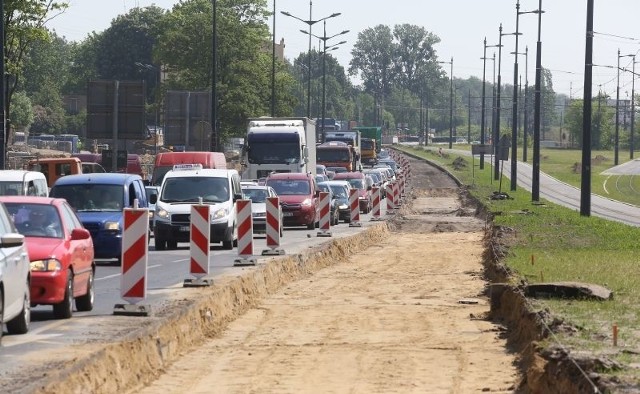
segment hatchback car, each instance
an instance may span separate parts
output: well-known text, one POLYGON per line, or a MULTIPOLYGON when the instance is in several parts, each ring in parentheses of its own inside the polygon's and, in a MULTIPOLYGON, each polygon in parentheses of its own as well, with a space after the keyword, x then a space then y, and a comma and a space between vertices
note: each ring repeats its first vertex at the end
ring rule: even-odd
POLYGON ((95 295, 94 286, 95 267, 93 242, 89 231, 84 228, 71 206, 63 199, 40 197, 1 197, 0 202, 4 203, 13 220, 18 231, 25 236, 31 271, 31 281, 30 285, 31 305, 52 305, 55 318, 63 319, 72 317, 74 301, 77 311, 89 311, 93 309, 95 295))
MULTIPOLYGON (((337 205, 338 209, 338 220, 342 220, 347 223, 350 223, 351 219, 351 215, 349 203, 349 190, 351 189, 351 185, 348 181, 340 180, 332 181, 323 182, 322 185, 330 187, 337 205)), ((320 183, 318 186, 320 187, 320 183)))
POLYGON ((314 229, 319 219, 319 203, 316 182, 314 176, 310 174, 298 173, 275 173, 269 175, 266 181, 266 185, 272 187, 279 196, 283 212, 283 217, 285 225, 290 226, 307 226, 308 229, 314 229))
POLYGON ((372 209, 372 199, 371 192, 373 181, 369 176, 361 172, 348 172, 336 174, 333 180, 345 180, 349 182, 352 188, 358 190, 359 206, 361 213, 369 213, 372 209))
MULTIPOLYGON (((260 186, 255 184, 253 185, 242 185, 242 191, 245 199, 250 199, 252 202, 251 206, 252 208, 253 234, 266 234, 266 202, 268 197, 278 197, 274 189, 268 186, 260 186)), ((283 221, 282 210, 280 210, 280 236, 283 236, 283 221)))
POLYGON ((2 335, 2 324, 6 324, 8 334, 23 334, 28 331, 30 322, 30 282, 31 278, 28 255, 24 236, 19 234, 4 205, 0 203, 0 286, 4 291, 0 293, 0 340, 2 335))

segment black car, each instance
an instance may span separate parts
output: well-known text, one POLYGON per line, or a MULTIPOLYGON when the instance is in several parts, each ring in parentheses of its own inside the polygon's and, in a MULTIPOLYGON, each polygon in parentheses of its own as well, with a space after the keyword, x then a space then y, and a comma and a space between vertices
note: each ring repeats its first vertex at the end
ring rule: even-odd
POLYGON ((317 184, 319 191, 324 192, 328 192, 330 197, 330 222, 333 227, 338 224, 340 219, 339 212, 339 202, 335 196, 331 188, 328 184, 327 185, 328 181, 324 181, 326 182, 321 182, 317 184))
POLYGON ((348 181, 336 180, 338 181, 328 181, 318 184, 319 188, 322 185, 323 188, 329 187, 333 195, 338 211, 338 220, 342 220, 347 223, 350 223, 351 219, 351 214, 349 204, 349 193, 350 185, 348 181))

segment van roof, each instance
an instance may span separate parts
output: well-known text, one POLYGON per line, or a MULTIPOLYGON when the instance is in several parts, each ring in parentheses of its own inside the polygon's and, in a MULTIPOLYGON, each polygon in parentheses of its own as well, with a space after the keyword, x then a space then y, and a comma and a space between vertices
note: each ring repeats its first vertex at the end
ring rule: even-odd
POLYGON ((190 170, 192 169, 184 170, 169 170, 165 176, 165 179, 175 177, 183 177, 187 176, 194 177, 213 177, 226 178, 230 175, 238 172, 236 170, 226 169, 217 169, 203 168, 205 169, 190 170))
POLYGON ((268 175, 267 180, 274 179, 307 179, 311 176, 309 174, 301 173, 273 173, 273 174, 268 175))
POLYGON ((24 170, 0 170, 0 181, 13 180, 22 180, 28 176, 34 178, 47 179, 41 172, 24 170))
POLYGON ((54 186, 63 185, 70 185, 91 183, 102 184, 122 184, 127 183, 136 179, 143 179, 139 176, 141 175, 124 173, 92 173, 88 174, 84 174, 68 175, 60 178, 55 182, 54 186))
POLYGON ((64 162, 62 163, 71 162, 81 162, 81 160, 77 157, 64 157, 62 158, 43 158, 33 159, 28 162, 28 164, 34 164, 42 162, 43 163, 51 163, 64 162))

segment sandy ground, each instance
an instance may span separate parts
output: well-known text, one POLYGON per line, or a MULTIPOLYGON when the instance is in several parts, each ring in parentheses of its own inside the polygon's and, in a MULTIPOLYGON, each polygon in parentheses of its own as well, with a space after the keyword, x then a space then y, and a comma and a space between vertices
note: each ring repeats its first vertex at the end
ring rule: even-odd
POLYGON ((483 294, 486 283, 482 276, 484 222, 472 216, 472 209, 463 207, 456 188, 449 183, 439 184, 433 174, 423 173, 413 178, 414 191, 393 224, 395 229, 385 241, 330 267, 321 270, 311 277, 289 284, 234 321, 218 336, 187 353, 167 368, 159 378, 138 393, 434 393, 514 392, 519 380, 515 355, 507 350, 504 327, 487 320, 490 305, 483 294))

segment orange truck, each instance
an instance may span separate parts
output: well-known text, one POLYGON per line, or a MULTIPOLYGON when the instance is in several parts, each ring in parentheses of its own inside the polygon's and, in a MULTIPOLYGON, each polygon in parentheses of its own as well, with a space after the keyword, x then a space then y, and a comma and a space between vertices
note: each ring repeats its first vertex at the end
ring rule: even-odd
POLYGON ((347 171, 354 171, 353 162, 354 164, 354 152, 352 147, 345 142, 331 141, 316 146, 316 160, 317 164, 321 164, 327 167, 343 167, 347 169, 347 171))
POLYGON ((216 169, 227 169, 225 153, 218 152, 198 151, 187 151, 185 152, 163 152, 158 154, 155 159, 153 174, 151 180, 151 185, 156 186, 160 186, 167 172, 173 169, 173 166, 177 164, 201 164, 203 168, 216 169))

